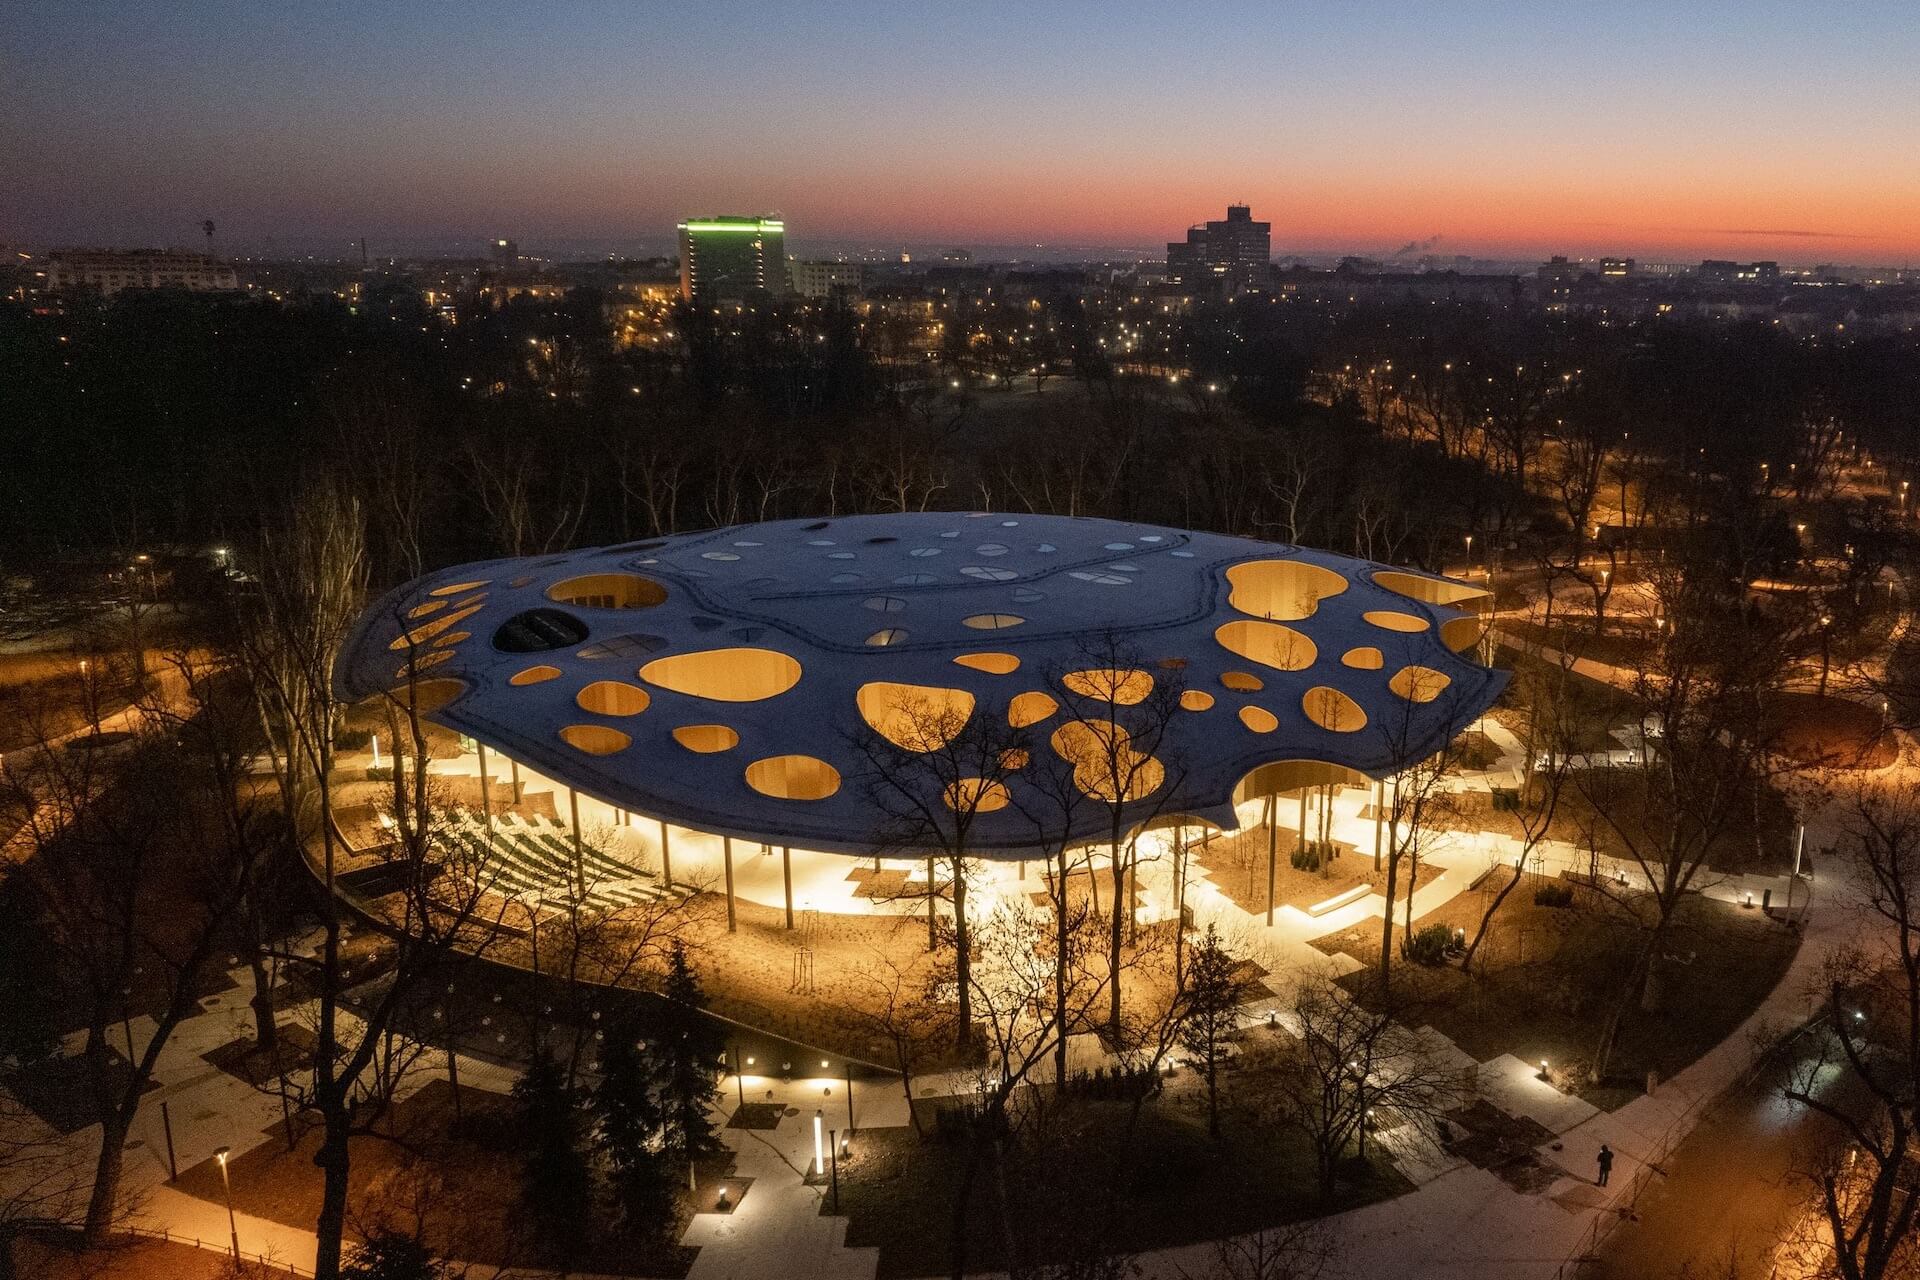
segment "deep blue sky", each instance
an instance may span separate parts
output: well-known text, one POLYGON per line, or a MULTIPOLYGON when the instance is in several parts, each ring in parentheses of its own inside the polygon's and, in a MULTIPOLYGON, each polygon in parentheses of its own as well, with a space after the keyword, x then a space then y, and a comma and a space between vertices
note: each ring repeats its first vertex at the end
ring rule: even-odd
POLYGON ((0 3, 0 240, 185 243, 208 215, 232 243, 518 235, 523 239, 662 237, 682 213, 780 211, 794 238, 1151 245, 1239 197, 1275 223, 1275 247, 1389 249, 1437 235, 1441 251, 1531 254, 1551 249, 1896 261, 1920 254, 1920 4, 1744 4, 1024 3, 547 3, 0 3))

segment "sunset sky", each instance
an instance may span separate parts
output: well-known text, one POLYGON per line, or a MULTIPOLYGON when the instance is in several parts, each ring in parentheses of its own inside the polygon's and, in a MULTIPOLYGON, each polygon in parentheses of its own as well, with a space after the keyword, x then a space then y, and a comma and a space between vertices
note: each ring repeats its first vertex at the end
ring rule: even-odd
POLYGON ((1920 5, 1906 3, 1232 3, 948 3, 793 0, 783 4, 628 3, 45 3, 11 0, 0 23, 0 243, 191 243, 208 216, 230 245, 371 240, 663 238, 686 212, 780 212, 799 251, 811 240, 1154 246, 1238 198, 1274 224, 1274 250, 1386 252, 1432 238, 1435 251, 1524 257, 1557 252, 1895 263, 1920 260, 1920 5))

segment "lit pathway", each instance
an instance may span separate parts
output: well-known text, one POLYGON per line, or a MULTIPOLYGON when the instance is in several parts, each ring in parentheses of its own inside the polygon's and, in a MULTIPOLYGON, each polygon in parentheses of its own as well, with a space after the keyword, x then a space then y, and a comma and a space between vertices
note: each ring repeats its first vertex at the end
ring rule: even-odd
MULTIPOLYGON (((1561 1275, 1563 1261, 1587 1247, 1596 1228, 1612 1216, 1609 1206, 1625 1195, 1648 1162, 1656 1162, 1692 1129, 1709 1103, 1743 1078, 1753 1065, 1762 1036, 1801 1024, 1815 1011, 1809 992, 1828 954, 1855 938, 1854 902, 1819 901, 1809 917, 1806 937, 1788 973, 1747 1021, 1720 1044, 1651 1095, 1641 1097, 1613 1112, 1594 1112, 1570 1127, 1548 1124, 1559 1136, 1538 1150, 1538 1157, 1564 1174, 1538 1195, 1518 1192, 1488 1172, 1466 1165, 1451 1166, 1406 1195, 1328 1219, 1338 1244, 1339 1276, 1356 1279, 1381 1275, 1470 1276, 1478 1280, 1543 1280, 1561 1275), (1592 1185, 1596 1154, 1603 1141, 1617 1153, 1612 1185, 1604 1192, 1592 1185)), ((1141 1260, 1149 1276, 1170 1278, 1203 1270, 1210 1260, 1210 1245, 1154 1253, 1141 1260)), ((1816 848, 1837 839, 1836 814, 1827 809, 1808 819, 1808 842, 1816 848)), ((1499 1088, 1510 1093, 1500 1105, 1526 1104, 1525 1090, 1548 1091, 1551 1087, 1508 1072, 1499 1088)), ((1831 874, 1820 884, 1823 895, 1848 894, 1850 887, 1831 874)), ((1745 891, 1736 884, 1721 884, 1717 897, 1745 891)), ((1495 1093, 1482 1067, 1482 1093, 1495 1093)))

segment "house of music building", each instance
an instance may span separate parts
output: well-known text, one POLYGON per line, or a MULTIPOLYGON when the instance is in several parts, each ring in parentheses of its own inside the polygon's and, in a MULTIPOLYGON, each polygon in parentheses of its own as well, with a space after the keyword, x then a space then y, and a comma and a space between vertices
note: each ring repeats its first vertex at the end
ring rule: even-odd
MULTIPOLYGON (((433 770, 480 776, 481 812, 464 814, 502 859, 498 891, 536 905, 585 896, 593 906, 700 885, 739 899, 794 913, 910 911, 927 898, 934 852, 953 848, 955 815, 988 899, 1019 887, 1063 841, 1108 858, 1116 809, 1130 840, 1171 840, 1273 822, 1277 796, 1328 803, 1341 787, 1369 788, 1439 751, 1490 705, 1506 679, 1479 659, 1488 595, 1473 585, 1298 547, 1098 519, 1027 515, 920 513, 766 522, 537 558, 464 564, 401 586, 369 608, 345 646, 335 676, 342 697, 409 699, 427 719, 459 733, 465 750, 433 770), (519 802, 538 792, 552 801, 538 814, 519 802)), ((1182 886, 1147 875, 1136 890, 1142 920, 1178 913, 1182 886)))

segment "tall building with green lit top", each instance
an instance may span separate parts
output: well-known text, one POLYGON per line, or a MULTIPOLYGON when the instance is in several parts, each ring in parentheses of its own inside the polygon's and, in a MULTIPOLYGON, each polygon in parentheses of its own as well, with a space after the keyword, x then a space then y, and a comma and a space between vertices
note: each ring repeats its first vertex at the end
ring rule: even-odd
POLYGON ((787 269, 784 248, 784 224, 781 220, 755 216, 692 217, 678 224, 680 247, 682 297, 743 298, 787 292, 787 269))

